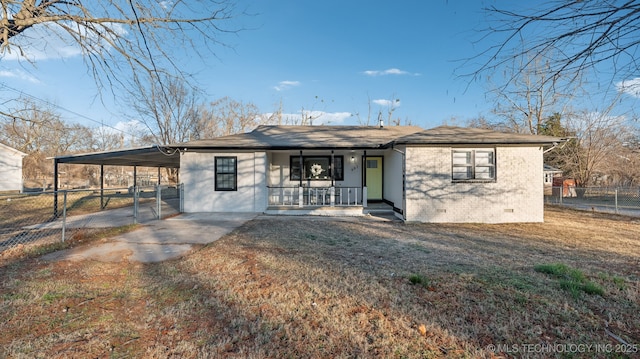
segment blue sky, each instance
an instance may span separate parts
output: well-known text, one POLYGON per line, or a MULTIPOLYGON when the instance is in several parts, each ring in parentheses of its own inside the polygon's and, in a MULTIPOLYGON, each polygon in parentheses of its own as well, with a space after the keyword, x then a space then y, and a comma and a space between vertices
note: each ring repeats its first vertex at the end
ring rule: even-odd
MULTIPOLYGON (((198 82, 212 100, 227 96, 235 100, 255 104, 264 113, 274 112, 281 105, 284 113, 299 117, 302 110, 322 112, 314 124, 357 124, 370 118, 371 124, 376 124, 379 110, 386 119, 390 103, 394 104, 393 117, 427 128, 438 126, 444 122, 463 125, 465 120, 483 115, 491 116, 492 101, 485 94, 488 89, 485 84, 456 76, 473 68, 463 66, 463 60, 478 54, 487 44, 475 43, 480 37, 478 31, 487 27, 485 7, 510 3, 496 0, 477 1, 417 0, 395 1, 307 1, 293 0, 249 1, 239 0, 239 7, 255 15, 239 17, 234 21, 247 30, 221 38, 230 48, 219 47, 215 55, 195 61, 190 53, 176 56, 189 72, 197 73, 198 82)), ((94 81, 87 73, 78 52, 72 47, 58 47, 56 51, 47 50, 38 55, 35 68, 6 56, 0 61, 0 85, 0 95, 5 99, 13 97, 20 91, 58 105, 64 119, 94 127, 102 123, 113 127, 124 120, 122 109, 105 96, 105 105, 98 98, 94 81)))

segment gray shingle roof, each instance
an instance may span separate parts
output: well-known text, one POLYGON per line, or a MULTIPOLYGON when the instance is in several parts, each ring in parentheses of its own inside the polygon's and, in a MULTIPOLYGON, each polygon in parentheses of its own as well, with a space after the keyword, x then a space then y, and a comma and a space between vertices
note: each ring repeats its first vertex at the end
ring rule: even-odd
POLYGON ((300 148, 304 149, 339 148, 379 148, 398 138, 424 130, 416 126, 391 126, 382 128, 368 126, 260 126, 253 131, 248 133, 194 141, 172 145, 172 147, 199 149, 284 149, 300 148))
POLYGON ((450 126, 440 126, 435 128, 419 132, 398 138, 395 142, 396 144, 419 145, 451 145, 482 144, 551 144, 561 141, 561 138, 549 136, 530 135, 513 133, 504 133, 486 129, 456 127, 450 126))
POLYGON ((427 130, 414 126, 390 126, 382 128, 378 127, 354 126, 260 126, 252 132, 175 144, 170 147, 198 149, 324 149, 338 148, 361 149, 383 148, 390 144, 425 145, 508 144, 552 144, 562 139, 549 136, 538 136, 510 133, 504 133, 483 129, 442 126, 427 130))

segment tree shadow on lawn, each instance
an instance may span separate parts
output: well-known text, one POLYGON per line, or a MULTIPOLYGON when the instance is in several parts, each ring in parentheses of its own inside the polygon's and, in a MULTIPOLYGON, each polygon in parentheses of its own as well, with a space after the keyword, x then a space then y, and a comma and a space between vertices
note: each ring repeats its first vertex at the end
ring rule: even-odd
MULTIPOLYGON (((181 261, 163 264, 177 273, 167 276, 166 269, 144 272, 151 280, 164 286, 174 281, 184 288, 198 288, 188 301, 193 301, 190 323, 207 332, 200 347, 212 353, 231 355, 246 354, 301 357, 374 355, 379 356, 405 355, 411 357, 426 355, 444 356, 489 355, 481 350, 488 344, 551 343, 610 343, 611 339, 604 334, 604 319, 609 320, 619 333, 638 339, 640 324, 634 314, 640 307, 617 293, 573 299, 550 278, 533 270, 533 266, 540 263, 561 262, 584 269, 590 276, 600 271, 613 276, 611 262, 616 268, 639 260, 635 255, 622 256, 605 251, 583 250, 533 238, 508 236, 491 225, 483 236, 462 225, 407 225, 380 222, 300 220, 280 221, 258 219, 248 223, 232 234, 181 261), (408 279, 413 273, 424 276, 426 284, 414 285, 408 279)), ((637 291, 637 280, 627 283, 637 291)))
MULTIPOLYGON (((90 333, 93 339, 72 344, 77 353, 166 357, 172 356, 197 357, 217 356, 236 357, 425 357, 491 356, 484 348, 490 344, 553 343, 612 343, 604 333, 603 318, 609 321, 609 328, 633 342, 640 340, 639 304, 626 299, 610 285, 604 297, 587 296, 574 300, 550 278, 533 270, 535 263, 561 262, 584 269, 590 276, 601 270, 614 276, 619 266, 639 261, 637 254, 621 255, 615 251, 574 248, 570 250, 539 233, 532 237, 505 235, 506 230, 522 227, 471 225, 407 225, 396 223, 368 221, 333 221, 309 219, 273 220, 256 218, 230 234, 181 259, 154 264, 103 265, 113 277, 109 283, 101 283, 102 267, 95 264, 58 264, 48 278, 54 288, 64 287, 69 268, 76 268, 88 281, 67 294, 52 298, 50 305, 58 307, 71 306, 69 311, 47 310, 48 320, 62 320, 86 300, 81 293, 91 292, 83 286, 112 284, 113 288, 100 289, 103 296, 90 300, 98 310, 82 329, 62 324, 50 333, 49 351, 70 344, 63 341, 83 330, 90 333), (425 277, 424 283, 414 284, 408 279, 413 273, 425 277), (110 345, 98 351, 96 341, 110 345)), ((627 291, 638 290, 637 275, 634 281, 626 277, 627 291)), ((536 224, 524 227, 528 232, 543 228, 536 224)))

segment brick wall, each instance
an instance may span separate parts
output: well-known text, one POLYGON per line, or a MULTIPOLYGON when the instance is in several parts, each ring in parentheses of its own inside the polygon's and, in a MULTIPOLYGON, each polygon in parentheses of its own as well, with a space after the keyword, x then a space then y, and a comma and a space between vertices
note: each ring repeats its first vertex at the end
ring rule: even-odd
POLYGON ((496 181, 489 183, 453 183, 451 177, 451 148, 419 147, 409 147, 406 151, 407 189, 406 220, 421 222, 469 222, 492 223, 525 222, 543 222, 543 168, 542 149, 538 147, 496 147, 496 181))

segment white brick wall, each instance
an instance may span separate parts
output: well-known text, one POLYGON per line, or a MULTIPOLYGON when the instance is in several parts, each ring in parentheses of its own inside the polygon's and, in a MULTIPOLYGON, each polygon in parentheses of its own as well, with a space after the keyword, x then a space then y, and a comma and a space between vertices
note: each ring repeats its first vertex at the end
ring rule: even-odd
POLYGON ((419 147, 410 147, 406 149, 407 189, 406 220, 421 222, 470 222, 493 223, 524 222, 543 222, 543 177, 542 151, 541 147, 496 147, 496 182, 488 183, 453 183, 451 179, 451 148, 419 147))
POLYGON ((266 181, 267 159, 265 152, 247 153, 208 153, 186 152, 182 154, 180 175, 185 189, 185 198, 184 202, 185 212, 264 212, 267 206, 266 181), (214 160, 215 156, 236 156, 238 161, 237 191, 215 191, 215 171, 214 160))

